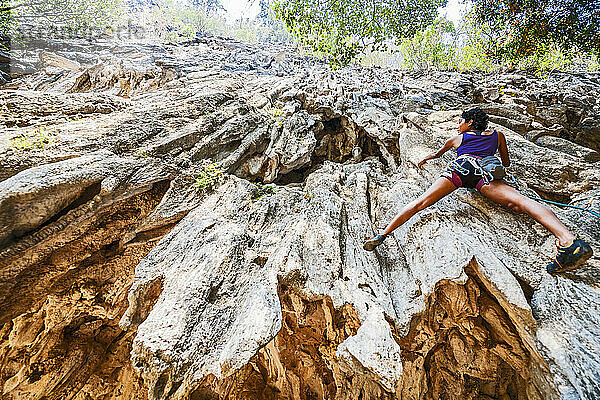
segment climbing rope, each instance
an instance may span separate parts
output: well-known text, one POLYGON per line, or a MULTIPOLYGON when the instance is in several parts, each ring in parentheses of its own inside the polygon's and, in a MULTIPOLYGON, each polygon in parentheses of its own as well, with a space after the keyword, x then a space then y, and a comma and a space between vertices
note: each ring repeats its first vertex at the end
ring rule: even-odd
POLYGON ((572 208, 581 210, 587 212, 588 212, 598 218, 600 218, 600 214, 592 210, 591 211, 591 206, 594 200, 600 197, 600 192, 593 195, 591 200, 586 207, 581 207, 563 203, 548 200, 537 197, 535 197, 527 195, 526 196, 534 200, 541 201, 552 204, 560 206, 572 208))
MULTIPOLYGON (((596 212, 591 209, 594 201, 600 198, 600 191, 591 196, 590 200, 585 207, 582 207, 558 202, 544 199, 540 197, 536 197, 521 193, 527 197, 537 201, 540 201, 559 206, 572 208, 587 212, 600 219, 600 214, 596 212)), ((507 176, 506 174, 505 180, 508 184, 513 186, 520 191, 520 186, 517 180, 512 173, 507 171, 507 176)))

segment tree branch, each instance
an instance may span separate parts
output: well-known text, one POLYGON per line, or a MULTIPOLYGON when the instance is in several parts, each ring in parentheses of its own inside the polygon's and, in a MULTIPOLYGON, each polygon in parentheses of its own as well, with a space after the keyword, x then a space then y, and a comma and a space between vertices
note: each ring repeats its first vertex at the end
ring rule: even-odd
POLYGON ((15 5, 0 7, 0 12, 7 12, 22 7, 32 7, 44 4, 46 2, 36 2, 32 3, 22 3, 15 5))

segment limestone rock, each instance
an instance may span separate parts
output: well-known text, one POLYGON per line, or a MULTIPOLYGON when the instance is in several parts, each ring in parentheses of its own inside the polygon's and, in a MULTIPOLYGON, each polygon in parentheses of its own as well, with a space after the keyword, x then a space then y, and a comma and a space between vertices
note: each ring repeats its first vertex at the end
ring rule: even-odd
POLYGON ((39 54, 40 62, 48 66, 58 67, 58 68, 77 71, 82 67, 78 62, 70 60, 64 57, 48 52, 43 51, 39 54))
POLYGON ((578 158, 585 162, 592 163, 600 161, 600 153, 582 146, 580 146, 562 138, 549 136, 543 136, 535 140, 535 143, 541 146, 549 148, 553 150, 569 154, 578 158))
POLYGON ((550 206, 564 223, 593 246, 596 256, 577 270, 554 277, 545 273, 545 264, 554 251, 553 236, 529 217, 507 210, 474 193, 459 189, 411 219, 372 254, 361 249, 363 240, 383 228, 397 211, 425 190, 441 173, 452 154, 416 169, 418 161, 454 135, 460 112, 477 104, 489 112, 493 127, 506 135, 514 171, 523 193, 600 211, 597 123, 600 77, 595 73, 557 73, 545 81, 528 74, 420 72, 354 67, 331 72, 322 62, 275 47, 259 48, 220 38, 200 38, 178 46, 136 43, 64 44, 43 41, 41 48, 82 64, 83 71, 40 70, 0 92, 0 104, 6 135, 0 136, 0 389, 5 399, 435 399, 595 399, 599 397, 600 300, 599 283, 600 224, 592 214, 550 206))

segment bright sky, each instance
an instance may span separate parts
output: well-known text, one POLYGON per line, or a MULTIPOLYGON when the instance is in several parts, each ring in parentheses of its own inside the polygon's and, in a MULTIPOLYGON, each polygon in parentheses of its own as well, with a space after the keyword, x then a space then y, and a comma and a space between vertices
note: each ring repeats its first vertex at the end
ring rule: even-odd
MULTIPOLYGON (((259 13, 260 9, 258 0, 222 0, 222 4, 227 11, 226 17, 228 21, 233 21, 240 18, 248 18, 252 19, 259 13)), ((456 24, 460 19, 460 12, 465 9, 465 5, 459 3, 459 0, 448 0, 448 3, 446 7, 439 12, 443 15, 445 11, 447 18, 456 24)))
POLYGON ((254 0, 252 6, 250 0, 222 0, 222 3, 227 12, 226 17, 229 22, 233 21, 240 18, 248 18, 253 19, 260 11, 259 2, 258 0, 254 0))
POLYGON ((445 8, 441 9, 440 14, 442 15, 446 12, 446 18, 454 23, 456 27, 461 18, 460 17, 461 12, 464 12, 467 6, 463 3, 459 3, 459 0, 448 0, 447 6, 445 8))

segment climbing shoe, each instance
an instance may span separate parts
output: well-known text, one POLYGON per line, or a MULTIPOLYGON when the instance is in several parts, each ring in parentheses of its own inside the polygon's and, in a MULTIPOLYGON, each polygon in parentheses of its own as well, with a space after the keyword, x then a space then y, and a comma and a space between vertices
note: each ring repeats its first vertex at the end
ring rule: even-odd
POLYGON ((383 242, 387 235, 383 234, 379 234, 369 239, 364 243, 363 248, 368 251, 372 251, 383 242))
POLYGON ((593 252, 588 243, 580 239, 576 238, 571 246, 566 247, 560 246, 557 242, 557 254, 552 262, 548 264, 546 268, 548 273, 553 274, 565 271, 573 270, 590 258, 592 256, 593 252))

